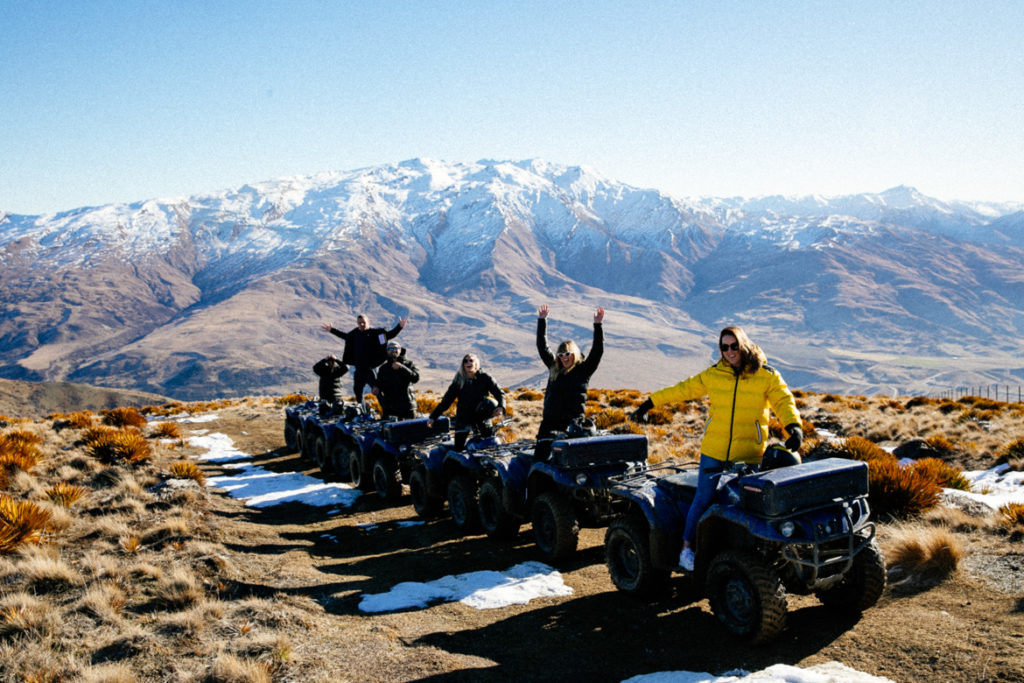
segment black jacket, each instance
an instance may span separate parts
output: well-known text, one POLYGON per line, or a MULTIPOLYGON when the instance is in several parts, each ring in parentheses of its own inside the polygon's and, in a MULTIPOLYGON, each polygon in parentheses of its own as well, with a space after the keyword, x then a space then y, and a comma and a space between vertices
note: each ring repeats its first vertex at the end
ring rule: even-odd
POLYGON ((339 401, 343 391, 341 382, 341 378, 348 372, 348 368, 338 358, 324 357, 313 366, 313 370, 319 377, 318 393, 321 399, 333 402, 339 401))
POLYGON ((460 388, 455 380, 450 385, 439 404, 430 414, 430 418, 435 420, 442 414, 457 400, 455 423, 456 428, 470 427, 481 420, 477 413, 478 406, 488 395, 492 396, 497 400, 499 408, 504 412, 505 406, 505 398, 501 389, 490 375, 478 371, 473 379, 467 379, 460 388))
POLYGON ((588 387, 592 375, 597 369, 603 353, 603 327, 601 323, 594 323, 593 342, 589 353, 570 372, 551 375, 550 370, 560 362, 548 346, 546 335, 546 319, 538 317, 537 334, 537 347, 540 357, 549 371, 549 378, 546 386, 542 418, 539 435, 546 436, 552 431, 563 431, 577 417, 584 415, 588 387))
POLYGON ((391 359, 386 360, 377 370, 376 384, 380 392, 378 398, 381 405, 383 418, 396 417, 402 419, 410 419, 415 417, 416 403, 412 385, 420 380, 419 373, 414 363, 406 358, 406 349, 402 348, 397 360, 400 366, 393 368, 391 359))
POLYGON ((386 344, 388 340, 398 335, 402 328, 398 325, 388 331, 383 328, 369 328, 365 330, 354 328, 347 333, 332 327, 329 332, 347 341, 342 358, 343 363, 359 368, 372 368, 378 366, 387 359, 386 350, 386 344))

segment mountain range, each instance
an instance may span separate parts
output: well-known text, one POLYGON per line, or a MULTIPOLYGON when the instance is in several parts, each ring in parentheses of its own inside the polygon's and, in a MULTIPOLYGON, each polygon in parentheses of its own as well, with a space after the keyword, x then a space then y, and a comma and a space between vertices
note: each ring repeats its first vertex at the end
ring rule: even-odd
POLYGON ((682 198, 617 182, 587 168, 556 165, 540 160, 457 163, 415 158, 398 164, 273 180, 213 194, 94 207, 38 216, 0 213, 0 378, 75 382, 136 390, 188 400, 259 393, 316 392, 312 364, 327 353, 340 354, 342 341, 320 330, 323 321, 348 330, 360 312, 369 315, 372 326, 391 327, 404 315, 410 320, 399 337, 422 372, 421 387, 443 391, 465 351, 480 353, 484 367, 505 386, 543 386, 546 374, 536 355, 534 339, 537 306, 550 305, 549 335, 553 343, 569 337, 588 350, 594 308, 605 307, 606 353, 591 386, 654 390, 709 365, 721 326, 741 324, 794 388, 851 393, 925 394, 961 387, 1019 384, 1024 375, 1024 203, 942 202, 903 186, 877 193, 830 197, 682 198))

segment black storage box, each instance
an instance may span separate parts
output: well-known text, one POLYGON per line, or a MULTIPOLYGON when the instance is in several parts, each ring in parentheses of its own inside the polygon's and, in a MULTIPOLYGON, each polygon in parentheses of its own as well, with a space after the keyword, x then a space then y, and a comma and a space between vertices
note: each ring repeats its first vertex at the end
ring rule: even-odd
POLYGON ((835 458, 819 460, 745 476, 738 481, 744 509, 767 516, 778 516, 800 509, 827 503, 837 498, 852 498, 868 494, 868 468, 866 462, 835 458))
POLYGON ((389 443, 396 445, 406 445, 420 442, 438 434, 449 432, 449 419, 443 416, 434 421, 433 430, 427 426, 429 418, 417 418, 388 423, 382 427, 382 438, 389 443))
POLYGON ((646 462, 649 444, 646 435, 625 434, 627 435, 611 435, 555 440, 551 445, 550 462, 562 467, 574 467, 625 462, 646 462))

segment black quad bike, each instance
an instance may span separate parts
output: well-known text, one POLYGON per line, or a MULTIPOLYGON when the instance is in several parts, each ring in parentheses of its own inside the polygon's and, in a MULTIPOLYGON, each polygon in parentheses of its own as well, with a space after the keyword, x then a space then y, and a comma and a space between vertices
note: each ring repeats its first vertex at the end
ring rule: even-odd
MULTIPOLYGON (((754 643, 768 642, 784 630, 787 613, 786 593, 815 594, 824 605, 848 613, 858 613, 876 604, 885 587, 886 575, 883 557, 874 539, 875 525, 869 520, 867 464, 863 462, 829 458, 765 471, 740 464, 721 476, 713 502, 699 521, 693 573, 689 573, 694 588, 708 598, 712 611, 730 633, 754 643)), ((621 590, 638 596, 660 593, 677 567, 686 517, 696 489, 697 468, 666 466, 618 478, 609 490, 625 503, 623 513, 609 525, 605 538, 606 562, 613 583, 621 590)))

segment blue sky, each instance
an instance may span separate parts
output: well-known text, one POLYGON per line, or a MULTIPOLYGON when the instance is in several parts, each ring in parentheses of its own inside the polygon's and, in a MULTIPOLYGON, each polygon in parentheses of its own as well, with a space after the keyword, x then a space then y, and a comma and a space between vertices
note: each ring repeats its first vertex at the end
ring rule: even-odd
POLYGON ((86 206, 211 192, 278 177, 366 167, 422 156, 459 162, 540 157, 555 163, 589 166, 612 178, 679 196, 877 192, 903 183, 942 199, 1024 200, 1024 2, 608 2, 366 1, 362 2, 92 1, 58 2, 0 1, 0 212, 34 214, 86 206))

